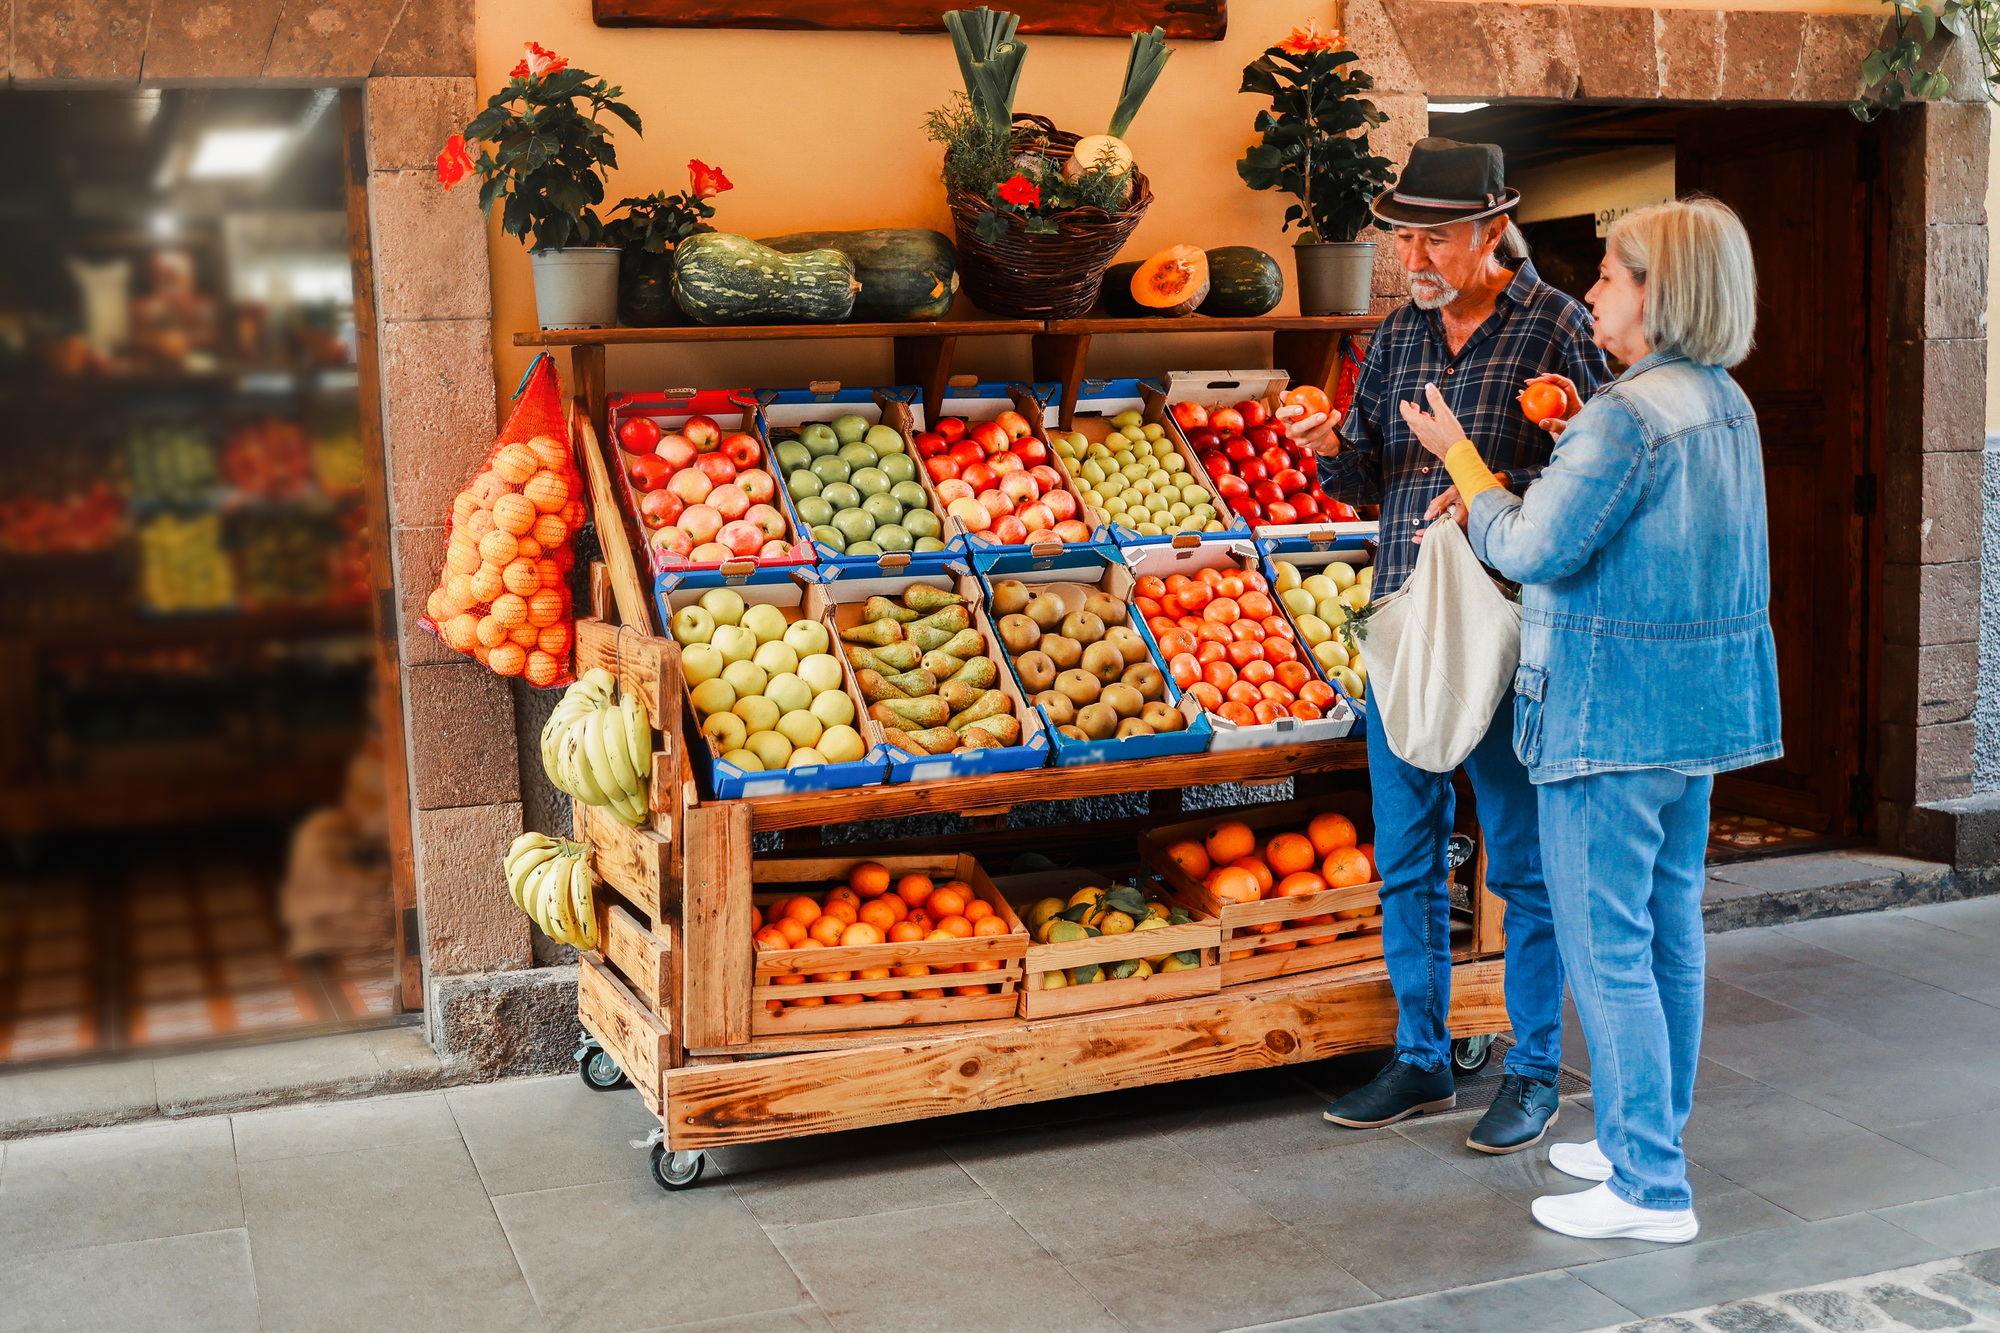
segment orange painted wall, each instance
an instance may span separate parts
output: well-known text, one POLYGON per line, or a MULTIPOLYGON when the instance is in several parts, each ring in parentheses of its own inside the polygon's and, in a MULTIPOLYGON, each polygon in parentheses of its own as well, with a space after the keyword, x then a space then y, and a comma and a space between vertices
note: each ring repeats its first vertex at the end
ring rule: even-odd
MULTIPOLYGON (((885 225, 950 227, 938 177, 939 149, 924 138, 923 117, 961 84, 945 35, 597 29, 590 20, 589 0, 476 0, 480 88, 498 88, 530 39, 623 86, 646 124, 646 135, 619 134, 620 169, 610 182, 609 199, 684 186, 690 156, 723 167, 737 188, 720 198, 716 226, 754 236, 797 230, 885 225)), ((1305 17, 1331 20, 1331 0, 1232 0, 1226 41, 1180 44, 1128 137, 1157 198, 1127 251, 1134 257, 1176 242, 1258 245, 1289 263, 1280 229, 1284 197, 1247 191, 1234 173, 1261 99, 1237 93, 1242 66, 1305 17)), ((887 343, 867 341, 614 350, 608 367, 611 387, 787 387, 815 379, 885 384, 891 370, 887 343)), ((1124 43, 1113 39, 1034 37, 1016 103, 1081 134, 1103 129, 1124 71, 1124 43)), ((1144 373, 1266 364, 1265 339, 1211 336, 1099 338, 1091 373, 1144 373)), ((532 353, 511 346, 512 332, 535 327, 526 251, 494 227, 492 253, 498 383, 510 392, 532 353)), ((958 368, 993 377, 1024 377, 1029 372, 1025 339, 961 341, 958 368)), ((1879 12, 1877 0, 1766 0, 1756 4, 1693 7, 1879 12)))

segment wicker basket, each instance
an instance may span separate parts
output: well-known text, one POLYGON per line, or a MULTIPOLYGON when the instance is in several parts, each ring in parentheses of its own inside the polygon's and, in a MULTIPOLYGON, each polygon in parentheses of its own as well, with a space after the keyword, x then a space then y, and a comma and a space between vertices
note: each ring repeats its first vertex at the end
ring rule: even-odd
MULTIPOLYGON (((1086 313, 1096 301, 1103 276, 1149 207, 1152 197, 1146 176, 1134 169, 1132 202, 1121 214, 1084 206, 1056 215, 1057 234, 1032 234, 1019 219, 1010 219, 1007 235, 996 245, 979 235, 977 221, 990 208, 986 200, 966 190, 953 191, 949 200, 954 219, 960 271, 966 292, 976 306, 994 316, 1021 318, 1072 318, 1086 313)), ((1014 116, 1014 152, 1033 152, 1057 162, 1067 161, 1080 137, 1057 129, 1048 119, 1026 113, 1014 116)))

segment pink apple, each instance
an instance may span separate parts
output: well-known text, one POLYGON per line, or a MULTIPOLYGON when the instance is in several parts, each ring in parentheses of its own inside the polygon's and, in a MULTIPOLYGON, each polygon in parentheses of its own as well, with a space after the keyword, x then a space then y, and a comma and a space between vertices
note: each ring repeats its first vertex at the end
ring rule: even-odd
POLYGON ((761 446, 754 436, 738 432, 722 437, 717 450, 729 459, 738 469, 753 467, 761 458, 761 446))
POLYGON ((947 506, 947 514, 956 519, 970 532, 983 532, 991 526, 992 518, 990 511, 975 498, 968 495, 950 500, 947 506))
POLYGON ((657 553, 666 553, 685 558, 693 550, 694 542, 684 529, 674 526, 665 526, 652 533, 648 538, 648 545, 657 553))
POLYGON ((713 506, 705 504, 689 504, 680 517, 679 526, 686 531, 696 543, 708 542, 713 538, 726 521, 723 515, 713 506))
POLYGON ((1055 520, 1053 514, 1047 506, 1038 502, 1025 505, 1018 510, 1016 515, 1027 529, 1032 533, 1053 527, 1055 520))
POLYGON ((986 462, 996 474, 1004 475, 1010 472, 1026 470, 1028 465, 1020 456, 1010 450, 994 455, 986 462))
POLYGON ((1062 477, 1055 468, 1046 464, 1041 464, 1028 469, 1028 474, 1038 482, 1044 495, 1063 487, 1064 483, 1062 477))
POLYGON ((995 422, 983 422, 971 427, 968 437, 986 456, 1005 451, 1013 438, 1005 428, 995 422))
POLYGON ((1057 489, 1049 492, 1040 499, 1058 523, 1075 518, 1078 510, 1078 504, 1071 492, 1066 489, 1057 489))
POLYGON ((717 423, 707 416, 698 415, 690 418, 681 428, 679 432, 695 445, 698 451, 705 453, 715 450, 719 443, 721 432, 717 423))
POLYGON ((1041 488, 1034 478, 1024 471, 1015 471, 1004 474, 1000 479, 999 490, 1010 500, 1016 503, 1035 500, 1040 497, 1041 488))
POLYGON ((667 434, 660 439, 654 450, 657 455, 667 460, 671 467, 677 470, 692 465, 698 453, 694 443, 681 434, 667 434))
POLYGON ((994 539, 1000 543, 1012 545, 1024 543, 1028 537, 1028 530, 1019 518, 1011 514, 996 518, 990 531, 994 539))
POLYGON ((737 556, 754 556, 766 539, 756 524, 741 519, 724 525, 716 535, 716 540, 737 556))
POLYGON ((1014 503, 997 490, 989 489, 979 493, 976 499, 988 512, 994 518, 1013 513, 1015 509, 1014 503))
POLYGON ((719 564, 732 558, 734 554, 729 547, 718 542, 707 542, 694 547, 689 556, 690 560, 699 564, 719 564))
POLYGON ((936 482, 936 488, 939 498, 947 503, 947 507, 951 502, 961 499, 973 499, 976 495, 975 489, 966 481, 955 477, 936 482))
POLYGON ((658 528, 674 522, 685 507, 685 502, 669 490, 655 490, 643 495, 638 506, 642 524, 648 528, 658 528))
POLYGON ((765 542, 758 552, 759 558, 783 557, 789 554, 791 549, 789 545, 783 540, 771 540, 765 542))
POLYGON ((1058 521, 1050 531, 1063 542, 1086 542, 1089 538, 1089 530, 1086 524, 1076 519, 1058 521))
POLYGON ((696 460, 694 466, 718 486, 733 481, 737 474, 736 464, 719 452, 701 454, 696 460))
POLYGON ((708 495, 707 502, 727 519, 740 519, 750 507, 750 499, 739 485, 730 483, 715 487, 708 495))
POLYGON ((1008 410, 998 414, 993 422, 1006 432, 1010 441, 1025 438, 1032 434, 1032 426, 1026 417, 1016 411, 1008 410))
POLYGON ((775 482, 769 473, 757 468, 752 468, 738 472, 734 483, 739 486, 754 504, 763 504, 769 502, 775 495, 775 482))
POLYGON ((759 503, 751 506, 743 516, 744 520, 753 524, 758 528, 766 540, 780 539, 785 535, 786 527, 782 514, 775 508, 768 504, 759 503))
POLYGON ((668 485, 669 491, 688 505, 696 505, 703 501, 714 488, 714 482, 700 470, 690 467, 675 473, 668 485))

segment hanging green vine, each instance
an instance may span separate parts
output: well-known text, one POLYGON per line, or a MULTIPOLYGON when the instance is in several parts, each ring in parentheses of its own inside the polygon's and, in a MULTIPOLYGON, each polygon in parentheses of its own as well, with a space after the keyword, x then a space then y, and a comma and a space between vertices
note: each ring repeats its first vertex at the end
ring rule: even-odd
POLYGON ((1995 99, 1995 84, 2000 78, 2000 0, 1882 0, 1892 9, 1890 45, 1871 52, 1862 63, 1863 95, 1850 103, 1850 110, 1858 120, 1871 121, 1884 110, 1895 110, 1912 100, 1935 100, 1951 92, 1950 78, 1938 70, 1923 68, 1923 58, 1942 30, 1948 37, 1972 40, 1977 48, 1988 99, 1995 99))

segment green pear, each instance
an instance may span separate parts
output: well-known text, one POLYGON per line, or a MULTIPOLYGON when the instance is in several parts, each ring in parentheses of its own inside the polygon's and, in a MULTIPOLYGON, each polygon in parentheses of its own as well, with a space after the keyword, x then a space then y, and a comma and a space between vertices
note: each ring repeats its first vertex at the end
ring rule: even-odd
POLYGON ((872 623, 886 619, 906 623, 918 620, 923 613, 900 605, 886 597, 875 595, 868 598, 864 604, 863 613, 863 623, 872 623))
POLYGON ((921 728, 945 726, 950 721, 950 712, 942 698, 931 696, 923 699, 887 699, 874 702, 869 709, 870 716, 885 726, 913 724, 921 728))
POLYGON ((920 613, 933 612, 946 607, 962 605, 964 599, 957 593, 942 590, 927 584, 917 583, 907 589, 903 598, 904 604, 920 613))
POLYGON ((950 718, 952 728, 961 732, 971 723, 982 719, 1011 713, 1011 704, 1004 692, 996 689, 987 691, 969 706, 950 718))
POLYGON ((883 647, 904 637, 903 626, 892 618, 857 625, 842 631, 842 639, 847 642, 883 647))

